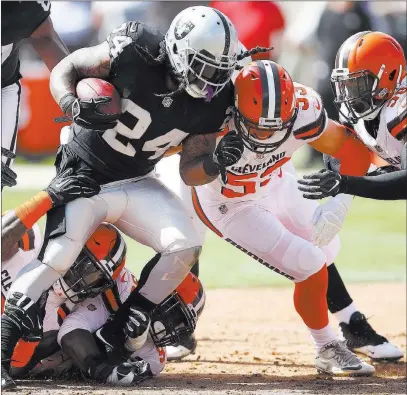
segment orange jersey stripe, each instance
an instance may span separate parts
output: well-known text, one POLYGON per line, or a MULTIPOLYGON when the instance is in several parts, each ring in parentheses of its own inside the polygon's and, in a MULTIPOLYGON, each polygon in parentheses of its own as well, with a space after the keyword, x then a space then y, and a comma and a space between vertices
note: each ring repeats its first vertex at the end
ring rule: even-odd
POLYGON ((112 290, 110 289, 108 289, 105 293, 105 294, 110 305, 114 311, 117 311, 119 308, 118 304, 116 300, 116 298, 112 290))
POLYGON ((194 208, 198 216, 203 223, 216 234, 220 237, 224 238, 223 237, 222 233, 215 228, 210 221, 206 216, 200 204, 196 191, 194 187, 192 187, 192 199, 194 208))
POLYGON ((399 140, 401 140, 405 133, 407 133, 407 108, 405 111, 393 120, 387 124, 388 128, 392 136, 399 140))

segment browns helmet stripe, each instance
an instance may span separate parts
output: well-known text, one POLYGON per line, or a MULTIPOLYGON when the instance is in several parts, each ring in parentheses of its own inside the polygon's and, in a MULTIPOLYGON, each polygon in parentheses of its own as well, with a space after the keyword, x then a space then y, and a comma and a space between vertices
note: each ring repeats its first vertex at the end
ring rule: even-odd
MULTIPOLYGON (((266 118, 270 118, 270 95, 273 91, 273 89, 270 89, 269 79, 267 75, 267 72, 263 61, 257 61, 256 63, 258 67, 259 71, 262 90, 262 110, 261 117, 266 118)), ((273 113, 274 111, 274 105, 272 111, 273 113)), ((272 106, 274 102, 275 101, 272 101, 272 106)), ((274 88, 274 86, 271 87, 274 88)))
POLYGON ((350 37, 343 43, 338 52, 335 61, 335 68, 348 68, 348 61, 351 50, 354 48, 354 44, 356 43, 359 38, 368 33, 370 33, 370 31, 363 31, 365 32, 360 32, 350 37))
POLYGON ((275 105, 274 115, 273 118, 280 118, 281 116, 281 89, 279 72, 277 66, 274 62, 268 62, 271 66, 273 76, 274 84, 275 105))
POLYGON ((215 9, 214 10, 220 18, 222 22, 225 32, 225 44, 223 52, 223 55, 228 55, 230 47, 230 41, 231 43, 230 36, 230 29, 228 23, 228 22, 223 14, 219 11, 215 9))

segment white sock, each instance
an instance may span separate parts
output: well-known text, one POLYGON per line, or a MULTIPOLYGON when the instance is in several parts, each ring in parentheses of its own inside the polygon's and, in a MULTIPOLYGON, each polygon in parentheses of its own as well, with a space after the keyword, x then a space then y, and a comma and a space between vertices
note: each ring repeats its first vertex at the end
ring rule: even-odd
POLYGON ((332 341, 337 340, 339 340, 339 338, 329 323, 327 323, 329 324, 325 327, 321 329, 314 329, 308 328, 315 345, 316 345, 317 351, 318 352, 319 352, 321 348, 332 341))
POLYGON ((344 323, 349 324, 350 320, 351 317, 354 312, 358 311, 354 303, 352 302, 350 305, 343 309, 335 313, 334 314, 334 315, 337 319, 339 323, 344 323))

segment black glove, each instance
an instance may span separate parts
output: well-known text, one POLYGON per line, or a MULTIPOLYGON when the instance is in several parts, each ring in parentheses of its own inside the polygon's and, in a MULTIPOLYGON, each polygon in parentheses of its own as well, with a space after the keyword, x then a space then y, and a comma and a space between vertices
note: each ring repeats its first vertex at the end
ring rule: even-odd
MULTIPOLYGON (((9 166, 2 162, 1 163, 1 185, 2 189, 5 186, 11 187, 16 185, 18 183, 16 182, 17 174, 12 170, 11 170, 9 166)), ((11 159, 15 159, 15 154, 9 150, 5 148, 1 147, 1 154, 7 158, 11 159)))
POLYGON ((80 198, 88 198, 98 194, 100 191, 100 187, 96 182, 96 181, 86 174, 74 174, 74 169, 69 168, 54 178, 45 190, 49 195, 53 203, 53 207, 61 206, 73 200, 80 198))
POLYGON ((216 148, 213 154, 213 160, 221 174, 223 182, 227 184, 227 177, 226 168, 233 165, 239 161, 243 153, 244 149, 244 144, 242 139, 240 135, 235 131, 230 131, 221 139, 216 148))
POLYGON ((149 313, 139 308, 130 307, 127 321, 124 327, 124 331, 126 338, 126 342, 125 346, 128 351, 135 351, 143 346, 146 340, 148 332, 150 327, 151 321, 149 313))
POLYGON ((78 125, 86 128, 100 130, 104 130, 111 129, 115 127, 120 114, 105 114, 98 111, 98 106, 104 104, 111 103, 111 98, 106 96, 102 96, 95 99, 86 100, 80 99, 76 99, 72 106, 72 113, 73 121, 78 125))
POLYGON ((300 191, 305 192, 303 195, 304 198, 315 200, 316 199, 321 199, 330 196, 335 196, 339 193, 346 193, 346 191, 341 190, 341 186, 342 176, 338 173, 324 169, 319 172, 306 175, 302 179, 298 180, 298 187, 300 191))

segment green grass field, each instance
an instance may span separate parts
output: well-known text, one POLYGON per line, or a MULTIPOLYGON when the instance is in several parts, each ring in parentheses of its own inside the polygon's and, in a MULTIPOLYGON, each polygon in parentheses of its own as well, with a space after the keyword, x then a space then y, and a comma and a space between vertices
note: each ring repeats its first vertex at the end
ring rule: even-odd
MULTIPOLYGON (((337 261, 337 265, 345 280, 351 282, 406 281, 406 202, 380 202, 367 199, 356 198, 353 203, 344 228, 341 232, 342 249, 337 261)), ((229 287, 242 287, 279 286, 289 284, 288 280, 272 272, 222 240, 209 231, 204 247, 200 267, 202 280, 206 287, 212 288, 229 287)), ((137 274, 147 260, 153 256, 153 252, 148 248, 139 245, 128 238, 128 264, 137 274)), ((23 202, 33 195, 36 191, 7 190, 3 194, 2 211, 10 209, 23 202)), ((40 225, 44 225, 43 219, 40 225)))

